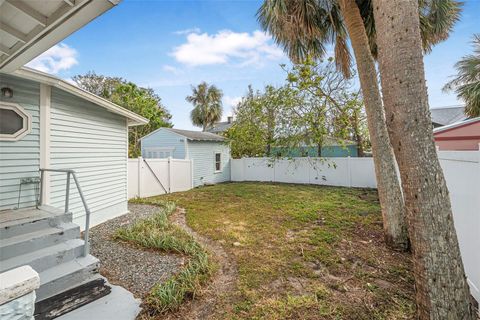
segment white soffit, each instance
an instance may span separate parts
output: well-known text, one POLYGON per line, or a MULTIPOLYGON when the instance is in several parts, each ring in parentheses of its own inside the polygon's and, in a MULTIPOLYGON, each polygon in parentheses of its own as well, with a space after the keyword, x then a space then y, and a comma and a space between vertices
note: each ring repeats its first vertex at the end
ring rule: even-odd
POLYGON ((7 72, 13 72, 53 46, 92 20, 117 4, 121 0, 4 0, 0 0, 0 71, 7 72))

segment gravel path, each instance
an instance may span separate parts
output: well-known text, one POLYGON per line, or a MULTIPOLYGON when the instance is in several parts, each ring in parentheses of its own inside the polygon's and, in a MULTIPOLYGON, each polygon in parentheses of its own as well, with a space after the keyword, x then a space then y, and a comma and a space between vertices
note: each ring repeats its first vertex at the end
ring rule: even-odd
POLYGON ((113 233, 120 227, 130 224, 139 219, 145 218, 157 212, 158 208, 154 206, 146 205, 129 204, 130 213, 121 216, 94 227, 90 231, 91 254, 98 258, 101 264, 100 273, 107 278, 112 284, 121 285, 133 293, 138 298, 143 298, 150 290, 154 284, 166 280, 181 269, 185 262, 185 258, 178 255, 168 254, 164 254, 151 250, 142 250, 126 243, 122 243, 112 240, 113 233))

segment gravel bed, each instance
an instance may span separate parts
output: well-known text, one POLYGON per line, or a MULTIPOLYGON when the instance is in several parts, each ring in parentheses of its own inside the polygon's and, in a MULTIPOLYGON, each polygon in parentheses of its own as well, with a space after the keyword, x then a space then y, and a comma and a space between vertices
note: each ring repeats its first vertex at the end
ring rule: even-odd
POLYGON ((158 208, 154 206, 147 205, 129 204, 130 213, 124 215, 108 221, 92 228, 90 231, 91 254, 100 260, 100 273, 108 279, 112 284, 121 285, 133 293, 138 298, 143 298, 150 290, 153 285, 166 280, 181 269, 185 262, 185 258, 181 256, 172 254, 166 254, 150 250, 141 249, 131 245, 113 240, 112 237, 113 233, 120 227, 130 224, 139 219, 145 218, 157 212, 158 208))

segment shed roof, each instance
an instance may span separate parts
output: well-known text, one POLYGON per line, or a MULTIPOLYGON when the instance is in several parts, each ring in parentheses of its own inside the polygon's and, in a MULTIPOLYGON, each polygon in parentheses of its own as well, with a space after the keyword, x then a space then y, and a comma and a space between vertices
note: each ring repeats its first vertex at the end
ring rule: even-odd
POLYGON ((439 125, 443 126, 465 120, 469 117, 464 114, 465 106, 451 106, 449 107, 434 108, 430 109, 432 122, 439 125))
POLYGON ((113 113, 121 115, 127 118, 130 126, 147 124, 149 120, 131 111, 121 107, 107 100, 87 91, 80 88, 66 81, 51 75, 27 67, 23 67, 10 74, 25 79, 40 82, 55 87, 91 102, 98 106, 102 107, 113 113))
POLYGON ((182 136, 186 138, 187 140, 196 141, 216 141, 221 142, 225 141, 225 138, 216 134, 211 133, 207 132, 194 131, 190 130, 185 130, 170 128, 162 127, 141 138, 142 139, 143 139, 151 135, 160 130, 164 130, 169 131, 182 136))

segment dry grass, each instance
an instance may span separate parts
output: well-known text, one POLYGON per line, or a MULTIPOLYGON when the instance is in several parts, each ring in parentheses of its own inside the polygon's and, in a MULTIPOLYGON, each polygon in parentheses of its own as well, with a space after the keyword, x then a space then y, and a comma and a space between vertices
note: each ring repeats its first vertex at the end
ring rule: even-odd
POLYGON ((238 266, 239 277, 237 287, 233 294, 222 297, 212 318, 219 319, 411 319, 414 315, 413 288, 410 255, 394 252, 386 248, 383 242, 381 218, 376 191, 371 190, 299 185, 248 183, 229 183, 195 189, 187 192, 172 194, 151 199, 170 200, 187 209, 187 222, 195 231, 219 242, 234 258, 238 266))

